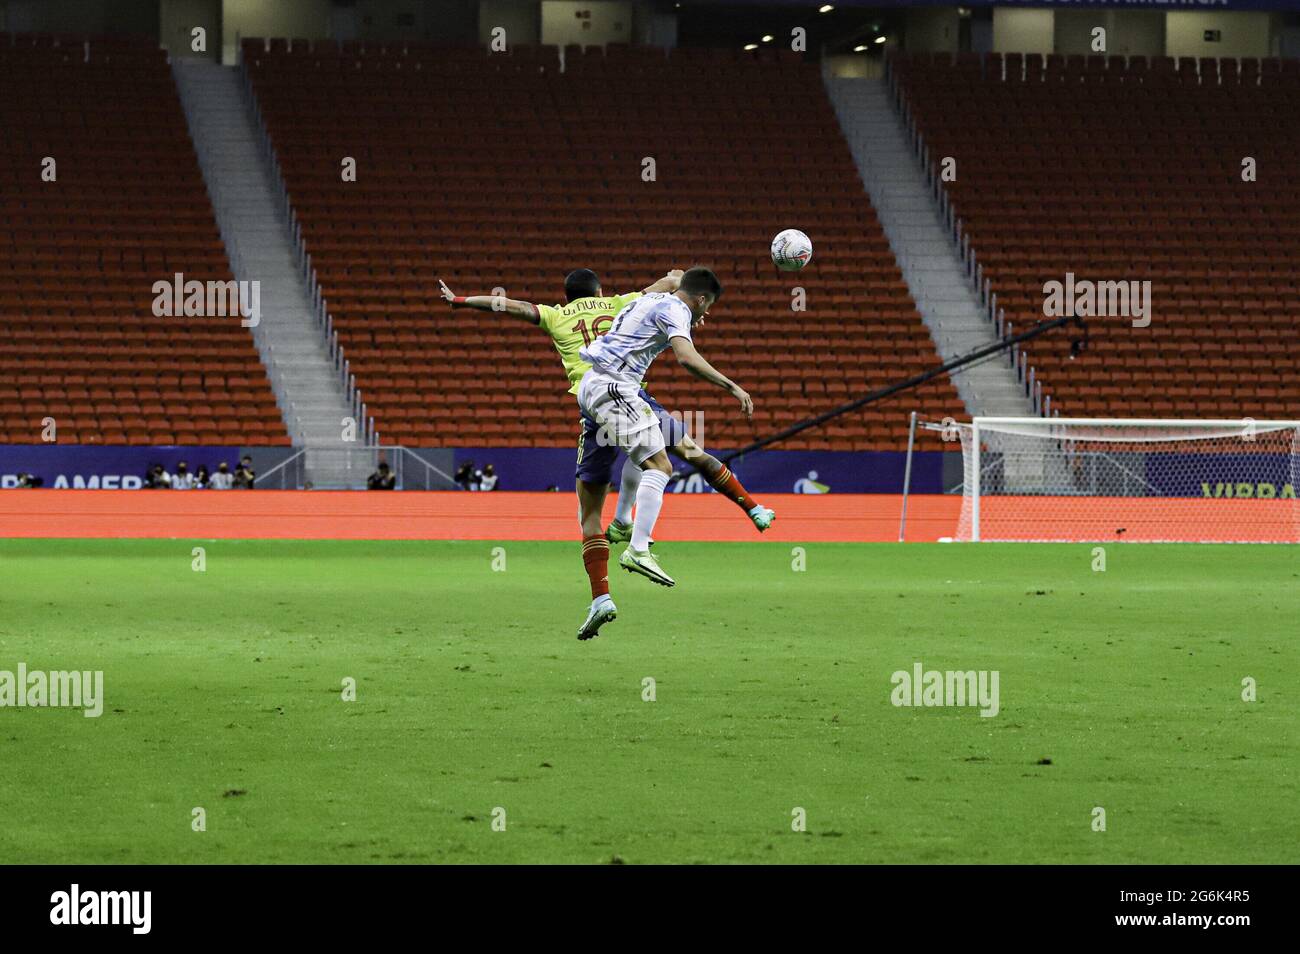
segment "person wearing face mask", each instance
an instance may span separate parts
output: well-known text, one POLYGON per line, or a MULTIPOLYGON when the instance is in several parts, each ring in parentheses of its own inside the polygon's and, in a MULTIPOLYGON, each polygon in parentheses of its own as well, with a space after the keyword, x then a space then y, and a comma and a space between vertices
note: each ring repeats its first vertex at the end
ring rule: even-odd
POLYGON ((233 475, 231 474, 227 463, 223 461, 219 465, 216 471, 211 476, 209 480, 209 488, 216 490, 230 490, 233 486, 233 475))

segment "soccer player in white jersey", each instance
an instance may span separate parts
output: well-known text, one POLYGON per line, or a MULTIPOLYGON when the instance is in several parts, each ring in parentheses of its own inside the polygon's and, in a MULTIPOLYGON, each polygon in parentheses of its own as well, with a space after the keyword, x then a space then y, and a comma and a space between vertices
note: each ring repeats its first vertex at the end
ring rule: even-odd
MULTIPOLYGON (((634 501, 643 470, 625 457, 614 441, 603 439, 600 426, 583 414, 580 422, 575 487, 579 504, 583 564, 591 586, 592 604, 577 637, 582 641, 595 637, 604 624, 617 618, 617 608, 610 594, 608 571, 611 544, 629 542, 632 530, 634 501), (616 515, 607 530, 601 522, 615 462, 623 457, 616 515)), ((675 292, 683 272, 675 270, 638 293, 606 297, 596 273, 582 267, 567 274, 564 285, 567 304, 552 307, 490 296, 458 297, 440 280, 444 299, 453 306, 499 311, 541 326, 547 332, 562 360, 573 395, 590 365, 579 357, 579 351, 595 338, 606 333, 623 307, 643 294, 675 292)), ((734 502, 761 533, 771 526, 776 513, 756 502, 729 468, 694 442, 679 419, 669 413, 646 391, 644 381, 638 396, 652 407, 659 421, 668 450, 697 469, 710 487, 734 502)))
POLYGON ((656 411, 637 393, 652 361, 670 346, 680 364, 691 373, 733 394, 748 417, 753 415, 753 401, 747 392, 718 371, 696 351, 691 338, 691 329, 703 319, 721 294, 721 283, 710 269, 695 267, 683 273, 677 292, 645 295, 622 308, 608 332, 580 350, 580 357, 592 366, 581 379, 577 395, 580 408, 604 430, 644 472, 636 493, 636 510, 629 545, 620 558, 620 566, 668 587, 676 584, 649 551, 649 544, 672 470, 656 411))

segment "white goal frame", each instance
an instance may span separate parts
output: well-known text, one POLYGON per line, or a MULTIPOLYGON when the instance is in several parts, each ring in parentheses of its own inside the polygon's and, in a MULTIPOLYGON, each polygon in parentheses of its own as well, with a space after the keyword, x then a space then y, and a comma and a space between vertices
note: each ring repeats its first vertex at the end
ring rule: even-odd
MULTIPOLYGON (((1232 419, 1121 418, 1009 417, 975 416, 969 425, 970 455, 967 486, 962 487, 970 502, 970 542, 981 542, 982 454, 982 430, 1028 426, 1036 429, 1061 427, 1096 428, 1116 428, 1183 429, 1184 435, 1166 438, 1170 442, 1187 440, 1186 431, 1191 430, 1246 432, 1251 429, 1270 431, 1294 429, 1300 434, 1300 420, 1259 420, 1247 417, 1232 419)), ((1134 438, 1134 442, 1160 440, 1148 432, 1134 438)), ((1293 471, 1296 449, 1293 445, 1293 471)), ((1299 437, 1293 442, 1300 444, 1299 437)))

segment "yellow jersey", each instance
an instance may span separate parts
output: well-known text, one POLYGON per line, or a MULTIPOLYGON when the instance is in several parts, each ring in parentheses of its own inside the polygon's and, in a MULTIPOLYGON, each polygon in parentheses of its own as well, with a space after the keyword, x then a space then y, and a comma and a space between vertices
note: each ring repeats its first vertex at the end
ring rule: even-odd
POLYGON ((569 393, 576 394, 582 378, 591 365, 579 357, 579 350, 607 332, 612 325, 614 318, 623 307, 640 297, 642 293, 636 292, 621 296, 580 298, 563 305, 537 306, 541 327, 549 334, 560 357, 570 384, 569 393))

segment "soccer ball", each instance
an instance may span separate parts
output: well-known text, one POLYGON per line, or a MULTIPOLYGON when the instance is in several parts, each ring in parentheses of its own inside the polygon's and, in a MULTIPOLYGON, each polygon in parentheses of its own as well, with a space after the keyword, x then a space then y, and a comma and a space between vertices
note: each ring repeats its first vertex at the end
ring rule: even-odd
POLYGON ((801 231, 794 229, 786 229, 776 235, 771 244, 771 259, 778 268, 785 271, 799 270, 810 262, 812 255, 812 246, 808 237, 801 231))

